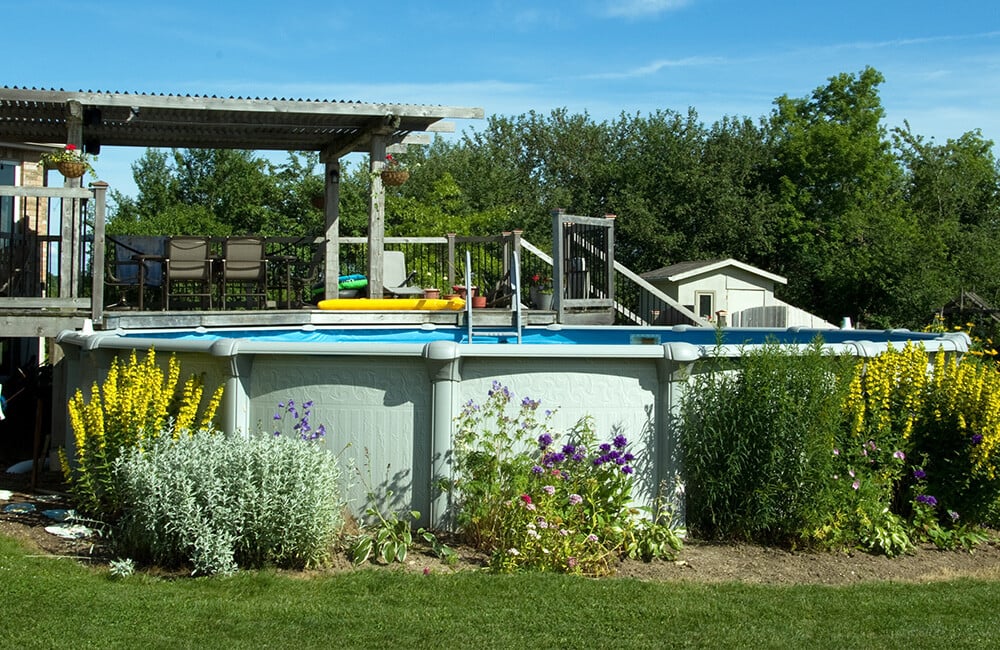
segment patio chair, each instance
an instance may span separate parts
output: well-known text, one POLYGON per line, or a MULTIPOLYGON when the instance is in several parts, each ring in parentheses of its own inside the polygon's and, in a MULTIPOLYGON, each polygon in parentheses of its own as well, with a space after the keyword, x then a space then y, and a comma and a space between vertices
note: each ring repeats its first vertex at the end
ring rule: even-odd
POLYGON ((105 271, 105 286, 109 289, 117 289, 117 301, 107 306, 108 309, 132 309, 128 299, 134 294, 137 299, 135 307, 141 311, 145 309, 144 294, 147 287, 161 288, 162 282, 162 262, 164 258, 164 236, 120 235, 106 237, 112 255, 107 255, 107 263, 105 271))
POLYGON ((400 251, 383 251, 383 292, 393 297, 423 297, 423 288, 407 286, 417 272, 412 271, 407 275, 406 268, 405 254, 400 251))
POLYGON ((179 236, 168 238, 164 263, 164 308, 169 311, 171 298, 199 298, 204 307, 205 303, 210 310, 213 306, 212 261, 208 237, 179 236))
POLYGON ((244 300, 247 308, 251 307, 252 302, 256 302, 260 308, 267 308, 267 260, 265 256, 265 238, 252 236, 227 237, 224 243, 224 253, 222 261, 222 306, 224 310, 230 298, 231 287, 241 287, 245 290, 235 294, 238 299, 244 300))

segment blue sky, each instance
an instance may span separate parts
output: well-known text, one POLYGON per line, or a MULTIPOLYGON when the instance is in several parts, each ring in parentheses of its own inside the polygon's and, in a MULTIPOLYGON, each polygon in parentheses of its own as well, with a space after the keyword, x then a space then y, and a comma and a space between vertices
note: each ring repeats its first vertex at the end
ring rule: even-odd
MULTIPOLYGON (((739 1, 733 0, 468 0, 345 2, 189 0, 148 2, 46 0, 2 3, 6 25, 38 26, 5 30, 1 85, 111 91, 416 103, 482 107, 487 114, 517 115, 533 111, 545 114, 560 107, 601 120, 664 109, 685 112, 691 107, 708 125, 724 116, 766 117, 778 96, 804 97, 835 74, 875 67, 887 78, 880 90, 889 128, 909 122, 915 132, 940 143, 977 128, 989 139, 1000 142, 1000 3, 991 1, 945 2, 877 0, 816 3, 808 0, 739 1), (50 46, 61 40, 74 43, 76 59, 50 46)), ((135 193, 130 166, 142 150, 105 147, 97 163, 99 176, 127 194, 135 193)), ((458 130, 473 129, 485 121, 458 121, 458 130)))

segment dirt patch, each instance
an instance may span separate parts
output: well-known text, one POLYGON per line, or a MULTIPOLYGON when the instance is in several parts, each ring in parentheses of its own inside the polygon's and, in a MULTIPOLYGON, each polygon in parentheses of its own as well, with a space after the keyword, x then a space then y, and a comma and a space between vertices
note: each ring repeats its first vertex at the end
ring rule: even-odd
MULTIPOLYGON (((1000 547, 994 534, 992 541, 979 546, 972 552, 939 550, 929 545, 921 546, 914 553, 895 559, 862 553, 851 554, 788 550, 747 544, 711 543, 688 539, 676 561, 624 561, 615 567, 614 577, 648 580, 708 583, 735 582, 782 585, 803 584, 841 585, 874 581, 925 582, 963 578, 1000 580, 1000 547)), ((70 508, 56 476, 42 479, 33 490, 24 479, 7 475, 0 477, 0 490, 12 491, 10 500, 0 500, 0 534, 20 540, 33 553, 70 557, 95 566, 105 565, 110 558, 101 537, 97 533, 85 538, 71 539, 58 536, 45 529, 59 523, 51 518, 51 512, 70 508), (13 503, 28 503, 35 508, 30 512, 6 512, 5 507, 13 503)), ((486 563, 485 555, 449 540, 445 541, 458 552, 458 561, 448 566, 433 555, 428 547, 416 545, 403 565, 394 564, 383 567, 367 563, 362 569, 354 568, 344 553, 335 556, 329 569, 295 574, 304 577, 360 570, 384 570, 440 573, 481 569, 486 563)))

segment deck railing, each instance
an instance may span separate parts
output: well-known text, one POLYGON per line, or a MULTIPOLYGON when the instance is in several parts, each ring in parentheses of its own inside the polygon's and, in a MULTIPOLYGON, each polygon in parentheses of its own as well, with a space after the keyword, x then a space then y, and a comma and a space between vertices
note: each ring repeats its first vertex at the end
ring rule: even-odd
POLYGON ((86 311, 93 317, 100 318, 101 305, 92 289, 95 281, 104 282, 95 273, 92 262, 96 258, 103 259, 103 228, 106 185, 99 182, 90 188, 0 186, 0 201, 3 217, 0 226, 0 310, 33 310, 46 309, 86 311))
MULTIPOLYGON (((3 215, 0 225, 0 311, 30 314, 46 310, 71 311, 100 322, 106 309, 141 306, 150 312, 162 308, 161 270, 155 262, 147 263, 141 288, 135 274, 134 254, 152 252, 129 247, 128 238, 103 235, 105 184, 99 183, 87 188, 0 187, 3 215), (119 273, 131 262, 133 275, 119 273), (138 292, 144 288, 144 301, 138 301, 138 292)), ((440 288, 445 294, 464 284, 466 251, 470 251, 472 283, 492 307, 511 307, 511 269, 514 251, 520 252, 520 292, 526 305, 539 308, 531 293, 535 277, 549 279, 566 292, 565 302, 611 302, 616 322, 644 325, 703 324, 698 317, 615 260, 612 283, 587 281, 581 286, 571 268, 555 270, 550 255, 512 231, 489 237, 446 235, 438 237, 389 237, 384 240, 385 249, 404 251, 413 286, 440 288)), ((267 255, 278 263, 268 264, 268 306, 301 308, 324 298, 324 239, 320 237, 267 237, 267 255)), ((366 237, 340 238, 339 274, 366 273, 368 252, 366 237)), ((601 269, 607 262, 601 247, 591 244, 584 247, 592 257, 587 269, 601 269)), ((212 242, 221 249, 221 237, 212 242)), ((166 237, 158 243, 161 254, 166 237)))

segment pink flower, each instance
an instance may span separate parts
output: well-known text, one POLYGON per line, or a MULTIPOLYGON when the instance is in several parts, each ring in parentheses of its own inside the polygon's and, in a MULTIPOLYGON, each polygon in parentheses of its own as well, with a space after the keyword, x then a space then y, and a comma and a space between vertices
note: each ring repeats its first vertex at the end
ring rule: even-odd
POLYGON ((897 459, 904 460, 905 458, 905 453, 900 450, 898 450, 893 453, 893 457, 897 459))
POLYGON ((858 480, 856 480, 852 483, 852 487, 854 490, 858 490, 860 486, 860 484, 858 480))
POLYGON ((520 498, 526 504, 531 504, 532 502, 530 495, 526 494, 522 494, 520 498))
POLYGON ((555 490, 554 486, 549 485, 545 485, 542 489, 546 494, 550 496, 554 495, 555 491, 555 490))

